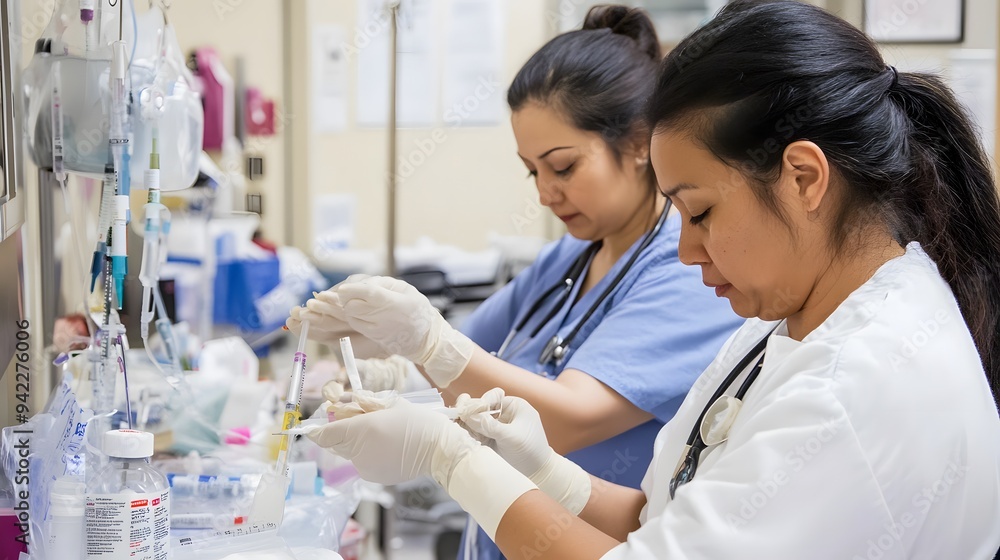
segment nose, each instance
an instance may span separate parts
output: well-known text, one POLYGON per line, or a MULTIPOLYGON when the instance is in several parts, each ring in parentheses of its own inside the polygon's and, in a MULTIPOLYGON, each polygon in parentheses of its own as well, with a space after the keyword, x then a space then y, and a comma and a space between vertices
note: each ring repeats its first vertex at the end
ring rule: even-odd
POLYGON ((535 179, 536 187, 539 194, 539 203, 544 206, 549 207, 561 200, 562 196, 561 190, 558 186, 556 180, 552 177, 546 176, 540 171, 535 179))
POLYGON ((703 228, 689 224, 686 218, 682 218, 682 224, 678 246, 678 258, 684 264, 689 266, 710 264, 711 261, 705 248, 704 241, 704 237, 705 233, 703 228))

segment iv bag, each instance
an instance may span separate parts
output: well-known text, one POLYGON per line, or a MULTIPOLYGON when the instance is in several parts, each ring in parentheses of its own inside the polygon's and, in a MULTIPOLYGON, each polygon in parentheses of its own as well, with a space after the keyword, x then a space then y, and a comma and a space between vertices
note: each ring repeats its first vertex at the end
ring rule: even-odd
MULTIPOLYGON (((27 147, 32 161, 41 168, 52 168, 51 115, 53 72, 60 72, 64 163, 66 171, 99 179, 103 177, 105 166, 111 159, 109 145, 111 102, 109 85, 112 42, 118 39, 118 11, 98 2, 94 20, 85 25, 81 20, 78 0, 64 0, 36 45, 36 52, 24 74, 27 147)), ((131 183, 136 188, 143 188, 144 171, 148 168, 154 127, 159 133, 160 173, 161 191, 179 190, 191 186, 197 177, 203 125, 203 113, 199 94, 193 88, 194 78, 186 67, 172 27, 165 24, 163 13, 155 7, 135 19, 138 41, 133 30, 132 3, 122 0, 125 22, 122 26, 122 37, 130 54, 126 75, 131 183)))
POLYGON ((203 135, 203 109, 200 96, 194 89, 194 77, 186 65, 172 25, 165 24, 163 14, 157 6, 141 16, 138 25, 140 41, 131 68, 135 86, 133 90, 133 132, 131 168, 132 186, 144 189, 144 172, 148 167, 154 129, 158 137, 158 151, 160 155, 160 190, 169 191, 190 187, 197 178, 203 135), (157 38, 147 40, 143 37, 157 38))

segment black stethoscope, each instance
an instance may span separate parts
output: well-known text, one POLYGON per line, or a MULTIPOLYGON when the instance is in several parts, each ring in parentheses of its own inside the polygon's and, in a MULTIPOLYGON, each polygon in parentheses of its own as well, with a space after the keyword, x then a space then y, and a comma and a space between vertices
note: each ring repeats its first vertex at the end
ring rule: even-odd
POLYGON ((679 461, 669 485, 669 496, 673 499, 677 488, 691 481, 694 477, 697 470, 701 453, 708 447, 724 443, 728 438, 729 430, 742 406, 742 401, 747 391, 762 370, 767 342, 774 330, 772 330, 747 353, 731 371, 709 400, 709 404, 703 409, 690 434, 684 449, 684 453, 679 461), (760 356, 734 396, 724 395, 753 359, 760 356), (706 423, 706 419, 711 419, 711 423, 706 423))
MULTIPOLYGON (((530 333, 529 340, 537 336, 541 329, 556 316, 572 293, 574 287, 581 278, 588 265, 601 246, 602 241, 595 241, 573 262, 563 279, 544 292, 533 304, 525 315, 509 333, 499 348, 494 354, 501 359, 515 337, 541 308, 550 296, 561 290, 557 303, 539 324, 530 333)), ((539 356, 538 363, 543 365, 553 363, 558 366, 566 356, 571 343, 588 320, 597 310, 611 293, 619 284, 640 255, 652 242, 665 222, 672 203, 667 199, 664 207, 654 227, 647 233, 642 242, 618 274, 577 323, 571 332, 564 338, 556 334, 546 344, 539 356)))

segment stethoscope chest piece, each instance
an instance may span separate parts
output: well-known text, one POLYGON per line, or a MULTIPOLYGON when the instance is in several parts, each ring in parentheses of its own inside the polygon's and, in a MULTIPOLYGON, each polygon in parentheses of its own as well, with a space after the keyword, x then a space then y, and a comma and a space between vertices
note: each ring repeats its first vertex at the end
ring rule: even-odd
POLYGON ((725 442, 728 438, 730 430, 737 417, 742 405, 742 401, 734 396, 723 395, 710 405, 705 414, 700 427, 700 434, 703 442, 708 446, 713 446, 725 442))
POLYGON ((555 334, 547 343, 541 353, 538 362, 541 364, 546 364, 553 361, 556 365, 560 365, 567 352, 567 348, 562 338, 555 334))

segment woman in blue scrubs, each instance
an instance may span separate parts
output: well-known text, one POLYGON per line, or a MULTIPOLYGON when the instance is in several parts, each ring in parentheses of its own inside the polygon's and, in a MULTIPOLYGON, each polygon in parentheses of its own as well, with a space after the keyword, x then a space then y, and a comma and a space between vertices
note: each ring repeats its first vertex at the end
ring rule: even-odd
MULTIPOLYGON (((287 326, 297 333, 302 320, 310 321, 310 336, 327 343, 351 328, 422 366, 429 380, 453 398, 464 392, 477 397, 495 386, 527 400, 538 410, 551 446, 594 475, 618 484, 637 488, 652 458, 654 436, 676 411, 692 384, 743 321, 703 283, 697 267, 686 267, 678 260, 679 216, 670 213, 666 199, 659 194, 649 160, 649 131, 642 122, 643 102, 652 91, 661 52, 653 26, 643 11, 616 6, 592 8, 582 29, 560 35, 541 48, 520 71, 507 92, 518 153, 537 185, 540 202, 565 222, 568 234, 544 249, 535 263, 483 304, 466 321, 460 334, 428 314, 429 302, 399 280, 372 278, 345 282, 311 300, 304 311, 295 311, 287 326), (444 358, 429 357, 428 346, 445 347, 444 358), (447 343, 422 344, 435 336, 447 343)), ((481 531, 474 544, 480 559, 502 558, 492 541, 481 531)), ((367 371, 393 369, 390 362, 364 364, 367 371)), ((371 383, 363 378, 365 389, 389 388, 399 383, 371 383)), ((400 366, 393 378, 405 376, 400 366)))

